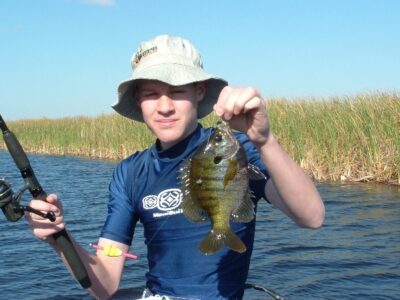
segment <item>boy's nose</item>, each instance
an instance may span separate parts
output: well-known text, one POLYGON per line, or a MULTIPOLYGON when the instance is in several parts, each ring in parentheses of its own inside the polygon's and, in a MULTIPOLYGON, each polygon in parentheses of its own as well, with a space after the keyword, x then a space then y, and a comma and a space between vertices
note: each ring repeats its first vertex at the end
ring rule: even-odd
POLYGON ((161 113, 167 113, 173 110, 174 108, 172 99, 171 99, 167 96, 166 95, 162 95, 159 100, 158 107, 158 108, 161 113))

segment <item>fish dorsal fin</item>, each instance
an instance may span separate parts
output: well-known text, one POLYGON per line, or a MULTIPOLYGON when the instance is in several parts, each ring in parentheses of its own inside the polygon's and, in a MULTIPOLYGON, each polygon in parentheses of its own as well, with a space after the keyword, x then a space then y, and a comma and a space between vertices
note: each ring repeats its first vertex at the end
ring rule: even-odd
POLYGON ((245 223, 249 222, 253 219, 255 214, 254 209, 254 204, 252 200, 251 201, 252 196, 250 192, 247 192, 245 198, 240 203, 238 207, 232 211, 231 216, 231 220, 235 222, 241 222, 245 223))
POLYGON ((258 167, 252 164, 248 164, 247 170, 248 168, 248 173, 249 179, 254 180, 258 180, 265 179, 265 180, 267 179, 265 175, 262 173, 258 167))

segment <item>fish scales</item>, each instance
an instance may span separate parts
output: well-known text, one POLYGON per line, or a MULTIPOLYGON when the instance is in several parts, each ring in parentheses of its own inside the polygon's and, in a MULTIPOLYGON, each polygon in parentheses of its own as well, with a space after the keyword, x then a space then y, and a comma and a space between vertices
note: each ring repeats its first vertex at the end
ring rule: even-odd
POLYGON ((225 122, 220 122, 208 140, 200 146, 192 158, 187 161, 182 168, 180 178, 182 182, 183 197, 182 202, 182 210, 186 217, 193 222, 201 222, 211 219, 211 230, 199 245, 199 250, 206 255, 213 254, 225 245, 235 251, 241 253, 246 252, 246 246, 232 230, 230 226, 230 220, 238 222, 250 222, 254 217, 254 206, 248 184, 249 177, 260 179, 265 177, 255 166, 249 167, 245 151, 229 127, 225 122))

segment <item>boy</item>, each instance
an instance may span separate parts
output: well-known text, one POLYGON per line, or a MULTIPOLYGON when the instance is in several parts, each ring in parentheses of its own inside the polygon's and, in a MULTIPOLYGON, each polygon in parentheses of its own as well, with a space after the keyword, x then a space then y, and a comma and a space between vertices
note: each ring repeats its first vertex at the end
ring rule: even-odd
MULTIPOLYGON (((317 228, 321 226, 324 218, 324 206, 313 183, 277 143, 269 127, 265 101, 255 88, 236 88, 228 86, 227 82, 204 71, 199 53, 186 39, 162 35, 141 44, 132 59, 133 77, 120 84, 118 102, 112 107, 121 115, 146 124, 157 139, 154 145, 125 159, 116 167, 110 186, 110 196, 108 214, 98 245, 105 247, 111 244, 125 252, 129 250, 137 221, 142 222, 148 251, 149 271, 146 275, 147 280, 143 298, 155 296, 167 296, 171 299, 242 299, 254 241, 255 221, 232 224, 234 231, 246 245, 247 252, 240 254, 225 247, 213 255, 205 256, 196 247, 209 230, 209 223, 194 224, 185 218, 180 208, 182 197, 178 176, 181 165, 209 136, 212 129, 204 129, 198 124, 198 120, 213 111, 239 132, 236 136, 244 146, 249 162, 257 166, 268 179, 249 182, 256 206, 259 199, 264 198, 282 211, 302 227, 317 228)), ((95 256, 88 253, 74 241, 92 282, 89 292, 99 299, 108 299, 117 291, 124 266, 125 257, 109 257, 99 250, 95 256)), ((26 214, 35 236, 49 243, 62 256, 59 250, 52 242, 52 234, 65 227, 62 206, 56 195, 49 195, 46 202, 32 199, 30 206, 45 211, 53 211, 57 218, 53 224, 34 215, 26 214)))

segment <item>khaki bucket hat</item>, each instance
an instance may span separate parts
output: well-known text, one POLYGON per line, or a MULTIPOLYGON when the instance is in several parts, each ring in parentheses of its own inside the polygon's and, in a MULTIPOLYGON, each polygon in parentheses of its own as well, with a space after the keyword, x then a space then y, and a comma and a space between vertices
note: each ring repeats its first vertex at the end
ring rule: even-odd
POLYGON ((203 99, 198 106, 198 118, 204 117, 210 113, 221 91, 228 83, 222 79, 207 73, 203 70, 203 66, 200 54, 189 41, 180 37, 175 37, 167 35, 160 35, 151 40, 147 41, 141 43, 138 49, 131 59, 132 72, 132 78, 121 83, 118 88, 118 99, 116 103, 112 105, 115 111, 128 118, 138 121, 143 122, 143 116, 140 108, 135 100, 135 93, 138 80, 143 79, 160 81, 175 86, 179 86, 202 81, 206 81, 206 92, 203 99))

